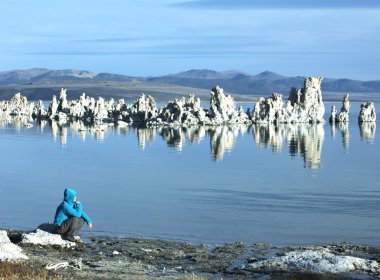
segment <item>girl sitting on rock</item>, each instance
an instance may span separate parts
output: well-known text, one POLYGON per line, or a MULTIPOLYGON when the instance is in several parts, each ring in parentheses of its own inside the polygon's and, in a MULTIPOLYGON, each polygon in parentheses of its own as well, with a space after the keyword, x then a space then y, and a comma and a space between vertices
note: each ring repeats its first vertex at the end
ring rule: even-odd
POLYGON ((77 199, 75 190, 68 188, 66 188, 64 192, 64 200, 57 208, 54 221, 55 232, 59 234, 66 240, 73 242, 80 241, 79 232, 85 221, 89 229, 93 228, 92 227, 92 222, 90 218, 82 209, 82 205, 77 199))

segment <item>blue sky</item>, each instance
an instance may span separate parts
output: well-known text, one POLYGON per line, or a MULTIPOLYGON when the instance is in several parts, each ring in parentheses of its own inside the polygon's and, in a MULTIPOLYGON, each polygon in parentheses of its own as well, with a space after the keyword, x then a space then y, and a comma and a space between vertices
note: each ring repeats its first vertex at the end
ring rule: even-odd
POLYGON ((156 76, 193 69, 229 70, 234 69, 254 74, 269 70, 288 76, 307 75, 320 75, 328 77, 370 80, 379 79, 380 51, 380 0, 320 0, 316 1, 300 0, 196 0, 192 1, 158 0, 123 1, 111 0, 52 1, 44 0, 1 0, 0 5, 1 24, 0 29, 0 71, 38 67, 57 69, 83 69, 98 72, 107 72, 138 76, 156 76))

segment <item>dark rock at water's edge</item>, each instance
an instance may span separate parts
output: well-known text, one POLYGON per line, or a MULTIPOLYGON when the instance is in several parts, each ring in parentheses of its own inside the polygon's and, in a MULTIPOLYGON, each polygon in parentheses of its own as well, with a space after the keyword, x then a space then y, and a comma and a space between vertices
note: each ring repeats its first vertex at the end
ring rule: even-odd
MULTIPOLYGON (((46 240, 53 240, 49 233, 27 232, 11 230, 0 230, 2 238, 0 244, 0 257, 9 246, 17 247, 24 257, 18 261, 35 267, 37 263, 40 269, 52 269, 56 268, 55 273, 63 277, 79 279, 133 279, 143 277, 153 279, 251 279, 259 278, 272 279, 336 279, 355 279, 359 277, 363 279, 380 276, 380 248, 342 243, 299 247, 278 247, 266 243, 244 244, 240 242, 221 245, 212 245, 192 244, 184 242, 134 238, 119 238, 107 236, 95 236, 87 238, 85 243, 78 243, 74 246, 46 245, 46 240), (39 244, 23 242, 25 236, 39 233, 39 244)), ((1 258, 1 264, 10 260, 1 258)))

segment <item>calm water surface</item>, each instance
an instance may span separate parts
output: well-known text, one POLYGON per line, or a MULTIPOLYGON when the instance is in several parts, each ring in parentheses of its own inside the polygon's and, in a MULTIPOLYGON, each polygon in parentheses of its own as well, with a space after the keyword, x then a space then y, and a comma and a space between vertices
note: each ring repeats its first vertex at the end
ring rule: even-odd
MULTIPOLYGON (((44 222, 52 221, 57 205, 61 202, 64 188, 69 186, 76 189, 86 211, 94 221, 94 233, 184 240, 192 242, 221 243, 241 240, 248 243, 265 242, 282 245, 321 243, 333 241, 343 241, 379 245, 380 219, 380 170, 379 131, 375 124, 357 125, 358 104, 352 104, 351 124, 331 126, 327 123, 323 125, 258 126, 170 128, 147 129, 143 128, 110 128, 104 132, 78 132, 79 123, 63 126, 50 122, 35 123, 33 128, 24 128, 15 121, 0 123, 1 184, 0 189, 0 227, 31 229, 44 222)), ((331 105, 325 105, 328 113, 331 105)))

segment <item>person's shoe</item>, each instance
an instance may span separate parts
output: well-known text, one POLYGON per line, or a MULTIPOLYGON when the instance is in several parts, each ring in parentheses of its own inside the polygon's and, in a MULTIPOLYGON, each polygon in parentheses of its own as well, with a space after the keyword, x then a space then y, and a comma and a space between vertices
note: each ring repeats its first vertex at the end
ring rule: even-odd
POLYGON ((76 242, 76 238, 75 240, 74 236, 69 235, 65 235, 64 234, 63 239, 71 242, 76 242))
POLYGON ((78 243, 83 243, 83 242, 80 237, 81 236, 74 236, 75 241, 78 243))

